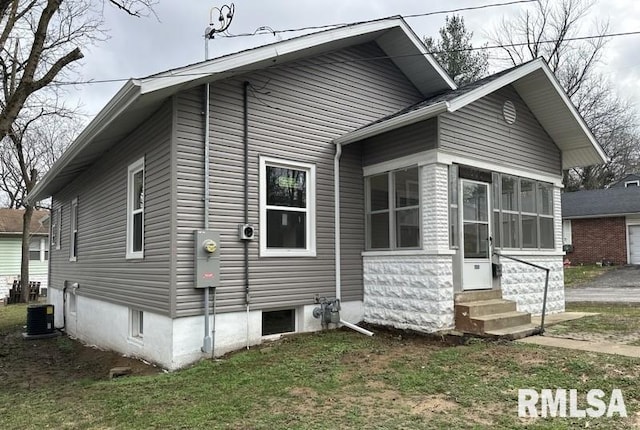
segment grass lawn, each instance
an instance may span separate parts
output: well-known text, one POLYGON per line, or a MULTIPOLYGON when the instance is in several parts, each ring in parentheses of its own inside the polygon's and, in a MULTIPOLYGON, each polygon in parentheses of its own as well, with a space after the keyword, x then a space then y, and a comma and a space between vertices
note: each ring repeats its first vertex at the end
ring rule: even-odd
POLYGON ((580 286, 605 273, 611 270, 614 270, 618 267, 612 266, 607 266, 585 265, 583 266, 572 266, 564 268, 564 279, 565 287, 568 288, 580 286))
POLYGON ((616 342, 635 345, 640 345, 640 306, 631 304, 588 303, 590 304, 570 303, 566 306, 566 311, 583 312, 595 312, 600 314, 566 322, 549 327, 547 331, 548 335, 566 335, 588 339, 611 341, 616 342))
POLYGON ((501 342, 474 341, 462 346, 448 346, 443 343, 412 335, 382 332, 371 338, 346 330, 293 336, 262 347, 236 353, 217 361, 208 360, 179 372, 130 377, 109 381, 97 374, 88 378, 76 343, 63 338, 32 342, 16 341, 15 336, 24 322, 24 306, 0 307, 0 414, 3 429, 131 429, 214 429, 290 429, 389 428, 422 429, 510 428, 569 429, 579 427, 614 429, 633 428, 640 423, 636 414, 640 409, 640 360, 622 357, 501 342), (599 388, 609 394, 614 387, 622 390, 630 418, 573 419, 569 418, 521 419, 517 417, 517 388, 576 388, 583 402, 588 389, 599 388), (36 355, 39 365, 29 365, 28 358, 36 355), (63 360, 69 354, 75 361, 63 360))

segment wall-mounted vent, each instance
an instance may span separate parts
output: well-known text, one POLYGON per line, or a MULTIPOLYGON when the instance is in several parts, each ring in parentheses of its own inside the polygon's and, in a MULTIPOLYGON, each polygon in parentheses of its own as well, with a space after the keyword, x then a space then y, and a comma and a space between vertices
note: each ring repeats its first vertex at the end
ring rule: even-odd
POLYGON ((504 102, 503 109, 503 117, 507 124, 513 124, 516 120, 516 110, 515 106, 513 102, 509 100, 508 100, 504 102))

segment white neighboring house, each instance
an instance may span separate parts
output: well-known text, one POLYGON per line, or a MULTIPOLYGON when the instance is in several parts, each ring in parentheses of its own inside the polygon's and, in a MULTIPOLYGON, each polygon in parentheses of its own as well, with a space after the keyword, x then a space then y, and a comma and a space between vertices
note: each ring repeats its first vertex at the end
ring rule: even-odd
MULTIPOLYGON (((24 210, 3 208, 0 211, 0 299, 8 296, 13 281, 20 278, 23 217, 24 210)), ((36 281, 41 282, 41 289, 47 287, 48 275, 49 245, 49 211, 34 211, 31 224, 30 255, 30 281, 36 281)))

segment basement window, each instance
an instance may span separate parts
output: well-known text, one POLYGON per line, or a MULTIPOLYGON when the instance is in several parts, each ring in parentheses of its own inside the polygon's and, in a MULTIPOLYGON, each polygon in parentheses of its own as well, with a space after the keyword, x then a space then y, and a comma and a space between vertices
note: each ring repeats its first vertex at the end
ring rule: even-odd
POLYGON ((267 336, 277 334, 290 333, 295 332, 295 309, 285 309, 287 310, 267 311, 262 311, 262 336, 267 336))
POLYGON ((143 338, 144 330, 144 316, 143 311, 131 309, 130 314, 130 337, 136 339, 140 340, 143 338))

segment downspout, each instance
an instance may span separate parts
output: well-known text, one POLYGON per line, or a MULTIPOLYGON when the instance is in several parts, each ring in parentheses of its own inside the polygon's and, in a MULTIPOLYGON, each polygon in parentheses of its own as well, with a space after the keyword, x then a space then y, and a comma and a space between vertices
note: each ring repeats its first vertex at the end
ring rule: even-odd
MULTIPOLYGON (((251 83, 244 80, 243 87, 243 127, 244 177, 244 223, 249 224, 249 194, 248 190, 249 184, 249 175, 248 171, 249 157, 248 117, 248 89, 251 83)), ((249 241, 243 240, 244 250, 244 271, 245 293, 246 311, 247 323, 246 344, 247 350, 249 347, 250 337, 249 322, 250 300, 249 271, 249 241)))
POLYGON ((336 294, 337 299, 341 300, 341 253, 340 230, 340 159, 342 152, 342 146, 340 143, 336 143, 336 150, 334 160, 334 231, 335 237, 334 242, 335 252, 335 272, 336 294))
MULTIPOLYGON (((210 166, 209 168, 210 152, 209 144, 210 136, 210 84, 206 82, 205 86, 204 127, 204 190, 203 194, 204 212, 204 221, 203 226, 205 231, 209 229, 209 184, 210 166)), ((204 334, 202 351, 208 354, 213 352, 213 343, 210 335, 209 318, 209 305, 210 287, 204 288, 204 334)), ((207 45, 206 41, 205 46, 207 45)))
MULTIPOLYGON (((334 228, 335 240, 334 238, 335 268, 336 298, 341 302, 341 249, 340 230, 341 230, 340 215, 340 158, 342 154, 342 144, 336 142, 336 150, 334 160, 334 228)), ((373 336, 374 333, 342 319, 339 320, 340 324, 368 336, 373 336)))

